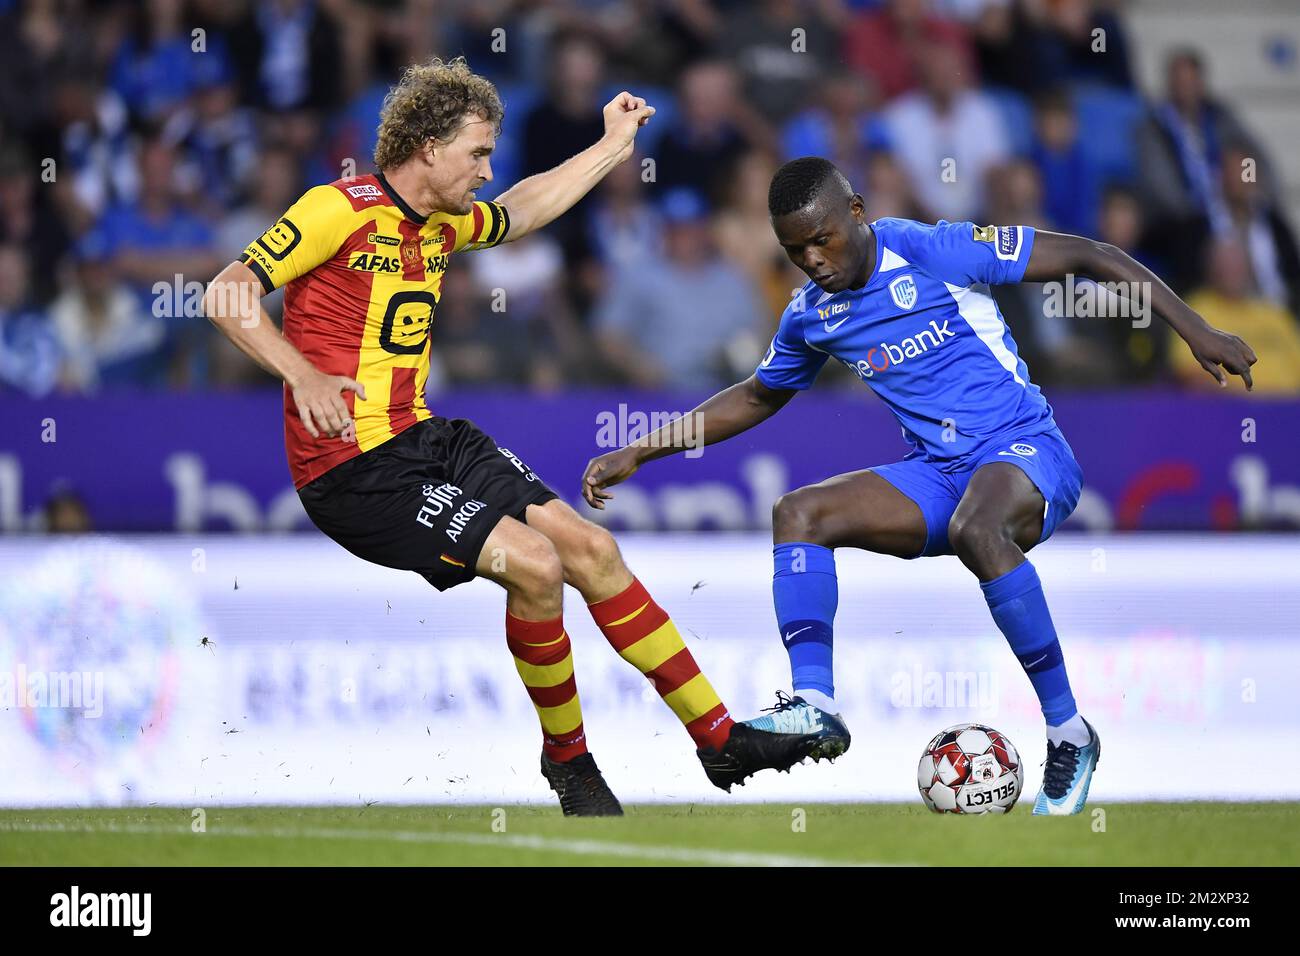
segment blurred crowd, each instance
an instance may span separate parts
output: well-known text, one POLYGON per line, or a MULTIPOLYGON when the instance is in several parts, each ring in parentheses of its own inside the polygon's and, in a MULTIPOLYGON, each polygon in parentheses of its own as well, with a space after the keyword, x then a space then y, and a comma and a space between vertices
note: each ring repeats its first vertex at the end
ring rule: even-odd
MULTIPOLYGON (((1243 335, 1266 359, 1255 379, 1265 389, 1300 392, 1300 253, 1283 209, 1275 170, 1192 49, 1167 51, 1162 89, 1138 91, 1121 0, 250 0, 0 0, 0 388, 39 394, 133 387, 228 388, 265 386, 271 380, 213 331, 198 309, 200 288, 311 185, 368 171, 382 95, 410 61, 461 54, 499 86, 507 111, 487 198, 522 177, 552 167, 601 137, 601 106, 622 87, 644 96, 658 109, 634 156, 561 220, 529 238, 453 262, 436 319, 432 388, 513 384, 541 389, 608 384, 712 389, 751 372, 802 274, 786 261, 767 223, 766 186, 781 161, 809 153, 832 158, 866 199, 870 215, 1028 225, 1098 236, 1146 262, 1211 322, 1243 335)), ((995 293, 1037 382, 1105 388, 1135 382, 1214 383, 1162 331, 1122 320, 1050 314, 1041 287, 1017 285, 995 293)))

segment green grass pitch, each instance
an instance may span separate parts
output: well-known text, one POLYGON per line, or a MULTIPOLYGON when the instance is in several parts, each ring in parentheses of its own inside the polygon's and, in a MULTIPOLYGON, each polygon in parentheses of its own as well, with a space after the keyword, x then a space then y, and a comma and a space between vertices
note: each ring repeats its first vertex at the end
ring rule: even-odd
POLYGON ((100 866, 105 865, 324 865, 1066 865, 1223 866, 1300 864, 1300 803, 1099 803, 1075 818, 1034 818, 1025 805, 1002 817, 937 816, 917 804, 635 805, 621 819, 567 820, 554 808, 467 806, 224 807, 206 810, 205 832, 197 832, 190 808, 0 810, 0 865, 100 866))

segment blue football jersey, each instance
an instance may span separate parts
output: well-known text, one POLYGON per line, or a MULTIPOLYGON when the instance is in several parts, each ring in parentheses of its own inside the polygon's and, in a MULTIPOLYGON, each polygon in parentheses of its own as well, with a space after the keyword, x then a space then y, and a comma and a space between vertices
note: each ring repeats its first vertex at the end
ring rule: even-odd
POLYGON ((876 240, 876 267, 864 287, 828 294, 809 281, 795 296, 783 314, 771 347, 755 374, 766 387, 781 390, 808 388, 830 356, 843 363, 879 396, 895 415, 916 455, 955 464, 988 440, 1014 432, 1025 437, 1055 428, 1051 407, 1032 381, 987 285, 1020 282, 1034 243, 1034 229, 1024 226, 977 226, 970 222, 940 222, 934 225, 896 218, 881 218, 872 224, 876 240))

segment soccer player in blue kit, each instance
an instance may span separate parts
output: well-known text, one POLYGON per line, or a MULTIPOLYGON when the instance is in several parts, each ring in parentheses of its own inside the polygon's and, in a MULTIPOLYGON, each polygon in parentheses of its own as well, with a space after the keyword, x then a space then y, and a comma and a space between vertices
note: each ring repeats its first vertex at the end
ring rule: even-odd
MULTIPOLYGON (((811 278, 784 311, 770 349, 752 377, 709 398, 690 414, 707 444, 723 441, 766 420, 812 383, 829 357, 843 363, 883 400, 897 419, 912 450, 902 461, 837 476, 781 496, 773 510, 775 610, 793 673, 793 696, 780 694, 772 712, 748 723, 765 730, 817 736, 813 758, 833 758, 847 750, 851 738, 834 698, 832 625, 838 598, 834 548, 852 547, 902 558, 955 554, 980 582, 990 613, 1026 672, 1039 698, 1047 726, 1047 759, 1033 814, 1080 813, 1101 751, 1098 733, 1076 708, 1061 648, 1037 573, 1025 553, 1049 536, 1077 505, 1083 474, 1045 399, 1029 376, 987 285, 1064 280, 1067 274, 1149 290, 1146 301, 1181 336, 1204 368, 1226 386, 1228 373, 1242 376, 1249 389, 1255 354, 1244 341, 1210 326, 1149 270, 1112 245, 1016 225, 980 227, 970 222, 928 224, 895 218, 866 221, 864 201, 831 162, 808 156, 784 164, 770 182, 769 209, 775 234, 791 260, 811 278)), ((582 481, 584 498, 601 509, 611 486, 629 478, 644 462, 680 451, 685 445, 680 422, 590 461, 582 481)))

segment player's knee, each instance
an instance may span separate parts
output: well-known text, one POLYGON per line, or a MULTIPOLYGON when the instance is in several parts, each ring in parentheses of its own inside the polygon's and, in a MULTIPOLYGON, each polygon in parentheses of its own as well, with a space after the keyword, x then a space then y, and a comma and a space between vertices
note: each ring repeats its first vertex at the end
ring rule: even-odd
POLYGON ((611 575, 621 567, 622 559, 616 542, 612 534, 604 528, 588 522, 573 536, 573 540, 564 557, 565 578, 578 587, 611 575))
POLYGON ((507 554, 506 582, 508 586, 533 599, 542 599, 561 594, 564 578, 564 570, 558 554, 549 540, 540 534, 530 538, 524 546, 516 548, 513 555, 507 554))
POLYGON ((948 537, 954 551, 960 556, 967 559, 977 559, 981 556, 999 550, 1012 540, 1011 531, 1001 522, 992 519, 978 511, 966 513, 958 511, 949 522, 948 537))
POLYGON ((820 509, 816 501, 816 495, 812 488, 800 488, 780 496, 774 504, 772 513, 774 534, 777 540, 789 541, 793 540, 819 543, 818 538, 821 531, 820 509))

